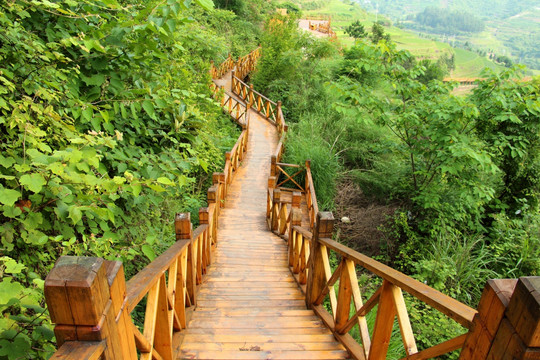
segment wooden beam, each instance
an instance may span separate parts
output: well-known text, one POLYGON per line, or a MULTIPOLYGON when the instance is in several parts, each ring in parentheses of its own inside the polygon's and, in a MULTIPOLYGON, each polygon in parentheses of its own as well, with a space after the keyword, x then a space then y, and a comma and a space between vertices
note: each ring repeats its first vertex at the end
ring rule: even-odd
POLYGON ((384 360, 386 357, 394 323, 394 319, 396 315, 396 309, 393 297, 393 287, 396 286, 385 280, 383 280, 382 288, 374 327, 371 347, 369 353, 369 360, 384 360))

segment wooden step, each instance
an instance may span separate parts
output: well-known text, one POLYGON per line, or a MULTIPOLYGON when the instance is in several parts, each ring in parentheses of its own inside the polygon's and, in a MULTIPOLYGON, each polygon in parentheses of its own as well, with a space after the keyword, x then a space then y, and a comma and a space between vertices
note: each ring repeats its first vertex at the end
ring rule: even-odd
POLYGON ((182 350, 180 356, 181 359, 200 359, 223 360, 265 359, 278 359, 282 360, 311 359, 348 359, 348 354, 345 350, 323 351, 261 351, 257 350, 233 351, 228 351, 182 350))
MULTIPOLYGON (((212 257, 212 263, 204 277, 197 296, 197 305, 183 334, 181 345, 176 357, 180 359, 345 359, 350 356, 313 311, 306 309, 305 299, 289 269, 287 244, 284 240, 267 230, 265 215, 270 156, 275 149, 277 138, 274 127, 256 113, 250 111, 251 116, 247 156, 243 159, 242 166, 235 175, 219 218, 217 247, 212 257)), ((306 205, 303 201, 303 213, 307 214, 306 205)))

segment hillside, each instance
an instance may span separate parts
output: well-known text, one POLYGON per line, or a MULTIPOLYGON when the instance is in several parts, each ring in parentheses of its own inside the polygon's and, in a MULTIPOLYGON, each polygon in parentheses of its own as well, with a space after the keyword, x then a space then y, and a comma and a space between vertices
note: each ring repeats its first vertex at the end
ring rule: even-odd
MULTIPOLYGON (((386 30, 398 47, 400 49, 408 50, 414 55, 421 58, 437 59, 444 54, 455 54, 455 61, 456 67, 451 76, 456 78, 465 77, 478 77, 485 67, 497 70, 501 70, 502 66, 496 64, 485 57, 481 56, 475 52, 462 49, 454 49, 448 44, 444 42, 433 40, 433 37, 421 37, 412 32, 395 26, 387 26, 386 30)), ((307 0, 295 0, 294 3, 301 7, 302 11, 305 16, 323 16, 332 18, 332 27, 336 32, 341 41, 344 45, 349 46, 353 44, 353 40, 343 30, 354 21, 358 20, 367 28, 371 27, 372 23, 378 20, 383 20, 390 25, 390 21, 382 17, 364 10, 360 4, 341 0, 331 0, 326 2, 307 0)))
POLYGON ((447 1, 427 0, 406 1, 402 0, 383 0, 376 2, 368 0, 357 0, 358 4, 369 11, 376 12, 378 7, 379 13, 387 15, 395 22, 400 22, 405 26, 427 34, 436 35, 438 39, 444 39, 448 32, 442 34, 429 27, 424 27, 415 22, 414 16, 428 7, 437 7, 452 10, 464 11, 481 19, 485 25, 485 31, 474 33, 468 33, 458 32, 451 34, 453 43, 459 44, 460 48, 470 45, 476 50, 492 53, 502 56, 508 56, 515 62, 523 63, 533 69, 540 69, 540 51, 537 47, 540 43, 540 7, 538 1, 526 0, 518 2, 505 0, 465 2, 460 0, 447 1))

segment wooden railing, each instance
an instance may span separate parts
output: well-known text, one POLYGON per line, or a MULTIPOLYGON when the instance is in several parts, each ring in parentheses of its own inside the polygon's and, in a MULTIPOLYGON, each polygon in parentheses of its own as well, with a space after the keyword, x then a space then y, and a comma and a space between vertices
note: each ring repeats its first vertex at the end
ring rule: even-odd
POLYGON ((322 33, 327 34, 332 37, 336 37, 336 33, 331 29, 331 21, 330 19, 326 21, 319 21, 313 24, 310 20, 309 23, 309 29, 315 31, 321 32, 322 33))
POLYGON ((211 61, 210 73, 212 78, 213 79, 217 79, 221 78, 228 72, 234 68, 235 64, 235 62, 230 54, 229 54, 226 60, 223 62, 217 67, 214 65, 214 61, 211 61))
POLYGON ((478 311, 463 304, 406 275, 332 240, 334 221, 331 213, 319 212, 313 233, 297 224, 295 215, 290 216, 289 255, 289 266, 297 281, 305 293, 307 306, 313 309, 335 336, 347 349, 354 359, 385 359, 396 318, 405 352, 405 359, 426 359, 435 358, 452 351, 463 348, 460 359, 505 359, 512 354, 519 354, 515 359, 527 359, 540 355, 540 278, 520 278, 521 292, 514 292, 515 280, 504 280, 490 281, 486 287, 478 311), (417 347, 403 292, 404 292, 446 315, 466 328, 468 332, 420 351, 417 347), (379 283, 378 288, 367 296, 361 292, 357 276, 359 272, 372 274, 381 280, 370 277, 370 284, 379 283), (368 329, 366 316, 377 306, 373 330, 368 329), (357 342, 349 333, 356 326, 361 340, 357 342), (333 257, 339 259, 339 264, 334 270, 329 260, 333 257), (524 328, 533 330, 534 336, 524 328))
POLYGON ((240 58, 236 61, 229 55, 226 60, 217 67, 215 66, 213 61, 211 61, 210 73, 213 79, 217 79, 221 78, 228 72, 236 68, 236 73, 239 78, 244 79, 248 74, 254 70, 257 62, 261 55, 261 48, 260 46, 248 54, 240 58))
MULTIPOLYGON (((281 163, 284 150, 283 135, 280 140, 271 161, 267 195, 267 221, 269 229, 288 241, 288 266, 305 295, 306 306, 314 311, 356 360, 379 360, 386 359, 396 317, 400 332, 406 359, 414 360, 435 358, 462 348, 460 359, 540 359, 540 278, 522 278, 519 283, 518 290, 514 292, 515 281, 499 280, 488 283, 480 302, 478 311, 432 288, 369 257, 340 244, 332 239, 334 220, 332 213, 319 212, 309 159, 303 169, 298 165, 281 163), (436 345, 423 349, 418 349, 405 301, 412 297, 437 310, 463 326, 467 332, 436 345), (370 274, 370 285, 379 284, 370 294, 361 294, 357 273, 370 274), (305 197, 308 212, 308 223, 302 228, 302 193, 305 197), (375 324, 370 330, 365 316, 376 308, 375 324), (305 187, 295 177, 305 175, 305 187), (350 334, 358 330, 359 342, 350 334), (337 267, 333 268, 331 259, 339 260, 337 267), (285 168, 294 169, 292 175, 285 168), (294 186, 283 187, 287 183, 294 186)), ((233 75, 233 92, 249 104, 257 104, 252 99, 258 97, 269 101, 233 75)), ((277 126, 276 122, 264 112, 258 111, 277 126)))
POLYGON ((225 165, 222 173, 213 173, 213 184, 207 192, 208 206, 199 210, 199 226, 193 231, 189 213, 177 214, 175 221, 176 243, 133 277, 126 284, 122 262, 108 261, 98 258, 64 256, 59 259, 45 281, 45 296, 52 322, 56 324, 55 333, 59 348, 52 359, 136 359, 140 353, 140 359, 159 359, 171 360, 175 358, 175 351, 197 300, 197 290, 212 260, 212 250, 218 242, 217 228, 220 209, 224 204, 228 190, 247 150, 249 129, 249 119, 246 115, 246 106, 239 102, 229 93, 213 85, 212 90, 214 96, 222 95, 221 106, 243 129, 237 141, 230 151, 225 154, 225 165), (140 325, 136 326, 132 317, 138 318, 140 325))
POLYGON ((260 93, 254 90, 253 85, 249 85, 244 82, 240 78, 236 76, 236 71, 232 71, 232 93, 241 98, 241 99, 253 109, 263 116, 277 127, 280 135, 284 132, 286 132, 286 125, 280 101, 276 102, 269 99, 260 93))

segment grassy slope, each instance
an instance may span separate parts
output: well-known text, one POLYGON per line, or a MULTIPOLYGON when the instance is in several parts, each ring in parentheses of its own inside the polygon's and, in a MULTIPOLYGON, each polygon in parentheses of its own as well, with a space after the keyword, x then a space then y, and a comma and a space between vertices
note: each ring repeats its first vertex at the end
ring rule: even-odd
MULTIPOLYGON (((392 40, 397 44, 399 48, 408 50, 416 56, 426 58, 438 58, 444 53, 449 53, 454 52, 456 56, 456 69, 451 75, 456 78, 465 77, 477 77, 485 67, 496 69, 501 69, 502 67, 473 52, 461 49, 454 49, 448 44, 421 37, 410 31, 405 30, 392 26, 386 30, 391 36, 392 40)), ((359 5, 352 5, 341 0, 330 0, 325 2, 323 6, 314 10, 303 10, 304 15, 315 16, 332 16, 332 26, 343 44, 347 46, 353 45, 353 40, 344 33, 344 29, 352 22, 356 20, 360 20, 366 28, 370 28, 375 19, 375 14, 368 13, 362 9, 359 5)), ((300 5, 310 2, 309 0, 294 0, 295 3, 300 5)))
MULTIPOLYGON (((464 9, 483 19, 486 24, 486 29, 483 33, 471 34, 464 34, 455 38, 463 43, 468 41, 476 48, 487 51, 491 49, 496 55, 508 55, 516 62, 521 59, 519 52, 515 47, 517 38, 521 46, 533 49, 538 47, 538 41, 540 41, 540 7, 538 2, 534 0, 520 0, 519 4, 504 0, 481 0, 477 1, 463 0, 442 1, 438 0, 377 0, 381 6, 381 13, 387 14, 393 19, 404 19, 406 15, 415 14, 422 11, 427 6, 442 6, 446 3, 456 9, 464 9), (526 42, 522 42, 524 34, 529 34, 530 40, 526 42)), ((533 74, 540 75, 540 70, 530 70, 533 74)), ((373 4, 369 11, 374 11, 373 4)))

